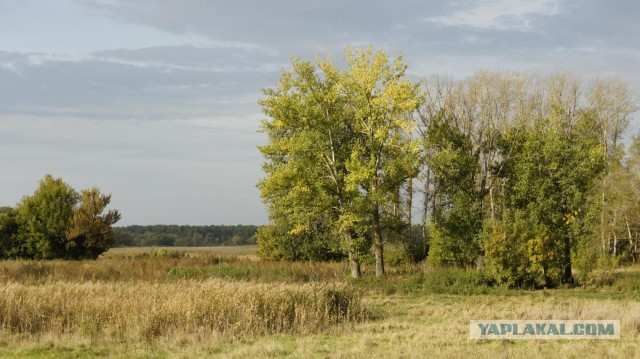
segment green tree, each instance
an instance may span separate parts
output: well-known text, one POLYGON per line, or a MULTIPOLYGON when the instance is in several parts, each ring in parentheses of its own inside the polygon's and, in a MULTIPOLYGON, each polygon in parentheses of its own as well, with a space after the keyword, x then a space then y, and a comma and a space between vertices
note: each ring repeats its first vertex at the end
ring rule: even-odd
POLYGON ((67 184, 59 178, 55 179, 50 175, 46 175, 44 179, 40 181, 39 187, 32 196, 25 196, 16 207, 16 220, 19 226, 19 237, 24 249, 22 253, 29 258, 44 259, 65 257, 69 242, 66 236, 66 232, 73 216, 75 207, 78 201, 78 194, 67 184))
MULTIPOLYGON (((275 233, 285 230, 299 242, 311 238, 338 238, 339 247, 349 255, 353 276, 360 276, 360 260, 371 238, 374 242, 377 274, 384 274, 383 242, 384 223, 390 223, 389 206, 399 202, 396 197, 400 187, 415 174, 418 148, 408 137, 414 123, 410 115, 422 103, 419 88, 405 77, 406 66, 399 57, 390 65, 387 55, 370 47, 366 50, 346 51, 347 69, 342 71, 336 68, 329 59, 324 61, 317 59, 314 64, 297 59, 292 61, 293 69, 283 73, 277 87, 263 91, 267 97, 260 102, 264 112, 271 120, 263 122, 261 130, 269 136, 269 143, 259 148, 267 161, 264 166, 266 177, 259 184, 261 195, 268 207, 272 223, 275 233)), ((258 234, 258 243, 268 243, 265 234, 272 232, 266 230, 258 234)), ((301 245, 292 239, 291 245, 301 245)))
POLYGON ((51 259, 56 258, 76 259, 83 258, 95 258, 114 244, 114 237, 111 226, 120 219, 120 214, 115 209, 103 215, 103 211, 110 202, 111 196, 101 194, 97 188, 82 191, 81 196, 61 179, 46 175, 33 195, 24 197, 15 209, 0 214, 0 257, 9 258, 51 259))
POLYGON ((18 223, 16 219, 16 213, 11 207, 3 207, 0 211, 0 259, 3 259, 20 257, 23 246, 20 241, 18 233, 19 229, 18 223))
POLYGON ((65 255, 70 258, 88 258, 95 259, 102 253, 115 244, 115 240, 112 227, 121 217, 117 210, 110 210, 106 214, 102 214, 111 201, 111 195, 107 195, 101 194, 99 189, 95 187, 88 190, 83 190, 80 197, 80 205, 75 209, 67 230, 66 234, 68 241, 65 255))
POLYGON ((535 120, 528 126, 517 127, 505 136, 504 145, 509 150, 509 156, 505 156, 504 170, 501 174, 503 193, 500 216, 486 224, 483 244, 489 269, 498 281, 514 286, 554 286, 560 283, 573 284, 572 263, 580 246, 589 239, 593 230, 593 220, 590 216, 589 200, 597 182, 605 171, 605 163, 601 155, 602 149, 595 119, 588 113, 584 113, 575 120, 570 121, 565 113, 561 111, 547 118, 535 120))
POLYGON ((263 199, 268 207, 271 224, 258 232, 258 243, 261 255, 266 258, 291 259, 317 258, 317 249, 325 248, 329 252, 344 248, 349 254, 353 272, 356 276, 360 273, 358 255, 354 242, 356 238, 351 237, 348 230, 343 230, 336 221, 350 203, 350 195, 346 190, 344 182, 346 159, 349 153, 351 131, 343 114, 346 106, 340 93, 340 73, 329 60, 323 61, 316 59, 315 65, 295 58, 292 62, 292 70, 283 74, 276 88, 263 90, 266 98, 260 101, 263 111, 271 120, 262 122, 261 132, 268 134, 269 142, 259 148, 267 161, 263 167, 267 177, 258 184, 263 199), (319 244, 318 239, 342 237, 346 240, 319 244))
POLYGON ((365 50, 347 51, 346 58, 349 68, 343 75, 343 82, 347 101, 351 107, 350 116, 354 135, 351 139, 353 146, 349 159, 346 163, 347 175, 345 179, 348 188, 356 193, 357 213, 371 221, 374 252, 376 260, 376 275, 380 276, 385 273, 383 252, 385 227, 394 226, 398 219, 395 210, 400 202, 399 195, 401 186, 417 176, 419 155, 418 143, 410 139, 410 135, 415 129, 416 123, 412 116, 422 104, 423 97, 417 84, 405 77, 407 66, 399 56, 391 65, 386 54, 380 51, 376 52, 370 47, 365 50))
POLYGON ((433 180, 441 198, 441 203, 432 210, 432 219, 433 223, 429 231, 431 235, 430 261, 437 264, 466 266, 475 263, 480 250, 478 240, 482 225, 483 216, 482 201, 487 192, 477 186, 477 179, 480 168, 478 150, 473 144, 470 136, 460 131, 454 124, 455 120, 442 111, 431 119, 425 133, 426 162, 433 175, 433 180))

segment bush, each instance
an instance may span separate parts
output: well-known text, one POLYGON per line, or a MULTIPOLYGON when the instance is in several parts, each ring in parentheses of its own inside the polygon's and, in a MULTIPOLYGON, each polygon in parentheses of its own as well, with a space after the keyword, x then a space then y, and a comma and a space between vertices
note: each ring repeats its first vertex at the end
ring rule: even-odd
POLYGON ((424 292, 434 294, 488 294, 492 289, 493 283, 482 271, 449 267, 435 267, 409 277, 392 286, 390 291, 397 291, 402 293, 419 292, 424 292))
POLYGON ((261 258, 271 260, 284 260, 295 261, 316 260, 320 261, 339 260, 345 256, 337 249, 338 245, 329 232, 320 230, 313 233, 308 233, 304 231, 296 234, 292 234, 291 228, 285 225, 272 225, 263 226, 259 228, 257 234, 258 254, 261 258))

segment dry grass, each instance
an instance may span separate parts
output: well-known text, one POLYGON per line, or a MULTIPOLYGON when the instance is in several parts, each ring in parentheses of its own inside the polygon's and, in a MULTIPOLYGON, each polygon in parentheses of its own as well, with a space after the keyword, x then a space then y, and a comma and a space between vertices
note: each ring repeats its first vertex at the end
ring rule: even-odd
POLYGON ((122 247, 112 248, 102 255, 101 258, 128 257, 146 255, 152 256, 161 253, 173 253, 171 252, 183 253, 189 255, 209 254, 222 255, 230 255, 244 257, 253 259, 257 259, 256 253, 257 249, 257 245, 247 245, 243 246, 219 246, 197 247, 122 247))
POLYGON ((344 285, 306 284, 282 284, 270 285, 255 283, 209 280, 204 282, 196 281, 184 281, 177 284, 163 283, 79 283, 57 282, 35 285, 27 285, 19 283, 6 283, 0 290, 0 328, 5 333, 38 336, 54 334, 94 338, 108 338, 118 341, 148 341, 161 337, 192 333, 215 339, 234 339, 278 333, 290 333, 303 334, 313 333, 343 321, 361 321, 365 315, 358 296, 344 285))
POLYGON ((261 353, 279 353, 273 357, 306 358, 528 358, 640 358, 640 303, 632 301, 561 299, 536 293, 524 296, 465 296, 431 295, 425 297, 410 295, 376 296, 367 298, 367 305, 386 314, 384 319, 365 322, 345 330, 300 337, 265 337, 251 343, 229 348, 219 356, 228 358, 261 357, 261 353), (578 340, 468 341, 469 321, 473 319, 492 319, 514 319, 520 318, 533 319, 622 319, 622 338, 618 340, 578 340))
POLYGON ((392 268, 385 279, 377 279, 370 273, 360 281, 349 280, 347 268, 341 263, 292 263, 260 261, 238 254, 224 254, 211 248, 188 251, 174 249, 118 250, 95 261, 0 261, 0 357, 72 358, 81 357, 213 357, 236 358, 256 357, 323 358, 528 358, 533 357, 601 358, 640 357, 640 268, 627 269, 608 277, 608 283, 596 287, 537 291, 514 291, 486 286, 482 277, 473 272, 417 267, 392 268), (555 341, 468 341, 468 324, 472 319, 621 319, 622 339, 611 341, 560 340, 555 341))
POLYGON ((348 276, 343 264, 339 263, 327 263, 307 262, 293 263, 258 261, 232 255, 201 254, 188 256, 175 252, 161 255, 132 257, 120 256, 101 258, 95 261, 66 261, 62 260, 40 261, 20 260, 0 261, 0 283, 15 282, 34 284, 41 284, 53 281, 69 281, 78 282, 91 281, 116 282, 131 281, 154 282, 174 282, 186 279, 201 279, 218 278, 260 282, 301 282, 343 282, 348 276))

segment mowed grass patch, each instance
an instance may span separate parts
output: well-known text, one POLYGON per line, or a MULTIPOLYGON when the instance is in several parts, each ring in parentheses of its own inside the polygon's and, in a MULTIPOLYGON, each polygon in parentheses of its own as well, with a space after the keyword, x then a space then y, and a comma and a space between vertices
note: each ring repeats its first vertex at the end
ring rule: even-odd
POLYGON ((277 333, 306 334, 317 332, 341 322, 357 322, 366 318, 366 312, 361 304, 360 296, 345 285, 333 284, 266 284, 209 280, 205 281, 185 281, 178 283, 79 283, 57 282, 35 285, 16 283, 7 283, 0 288, 0 328, 3 334, 28 334, 34 336, 54 334, 63 336, 87 338, 109 338, 116 341, 138 341, 147 342, 163 337, 174 337, 187 333, 217 340, 246 338, 277 333))

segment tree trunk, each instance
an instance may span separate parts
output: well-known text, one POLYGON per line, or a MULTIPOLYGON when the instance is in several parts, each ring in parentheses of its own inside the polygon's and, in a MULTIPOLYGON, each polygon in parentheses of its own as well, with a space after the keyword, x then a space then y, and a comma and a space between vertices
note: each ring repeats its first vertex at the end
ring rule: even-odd
POLYGON ((411 241, 412 237, 412 218, 413 196, 413 180, 411 177, 408 181, 407 188, 407 220, 409 228, 409 238, 411 241))
POLYGON ((612 251, 613 257, 616 257, 617 255, 617 242, 616 225, 617 215, 615 211, 614 212, 614 213, 612 225, 612 231, 614 239, 613 243, 613 247, 612 251))
POLYGON ((379 206, 377 203, 374 205, 373 216, 373 221, 374 251, 376 262, 376 276, 383 276, 385 273, 383 253, 383 248, 382 231, 380 221, 380 217, 379 206))
POLYGON ((636 238, 635 243, 633 246, 633 261, 634 263, 638 263, 638 234, 636 231, 636 238))
POLYGON ((564 265, 565 263, 564 271, 562 279, 562 283, 567 284, 574 284, 574 280, 572 275, 571 254, 570 237, 567 235, 565 235, 564 240, 564 265))
POLYGON ((423 216, 423 224, 422 228, 423 242, 423 253, 425 257, 428 253, 427 247, 429 232, 430 218, 429 214, 430 194, 430 171, 431 170, 427 169, 425 182, 424 187, 423 210, 424 211, 423 216))
POLYGON ((348 233, 344 233, 344 237, 347 244, 349 248, 348 251, 348 258, 350 266, 351 276, 356 279, 361 277, 361 270, 360 263, 354 248, 353 247, 353 240, 352 235, 348 233))
POLYGON ((629 247, 631 251, 632 255, 632 263, 635 264, 636 264, 636 255, 635 250, 633 246, 633 239, 632 234, 629 223, 628 219, 625 219, 626 227, 629 240, 629 247))
MULTIPOLYGON (((564 272, 560 283, 567 284, 574 284, 574 279, 572 275, 571 252, 571 239, 569 233, 568 234, 569 229, 565 228, 564 238, 563 249, 564 272)), ((563 213, 569 213, 566 202, 566 196, 562 201, 562 209, 563 213)))
MULTIPOLYGON (((601 207, 602 205, 600 216, 600 223, 601 239, 602 249, 605 254, 608 254, 608 243, 606 243, 605 236, 605 217, 606 201, 605 194, 606 178, 603 178, 603 183, 602 187, 603 187, 601 199, 601 207)), ((606 158, 606 153, 605 155, 605 160, 606 158)))
POLYGON ((490 203, 491 217, 492 221, 495 221, 495 208, 493 191, 493 187, 490 187, 489 191, 490 203))
POLYGON ((355 254, 354 256, 350 251, 349 256, 349 258, 351 275, 352 277, 357 279, 361 277, 361 269, 359 261, 355 258, 355 254))

